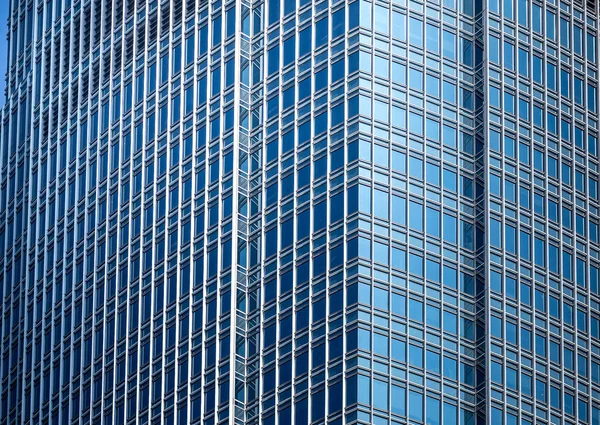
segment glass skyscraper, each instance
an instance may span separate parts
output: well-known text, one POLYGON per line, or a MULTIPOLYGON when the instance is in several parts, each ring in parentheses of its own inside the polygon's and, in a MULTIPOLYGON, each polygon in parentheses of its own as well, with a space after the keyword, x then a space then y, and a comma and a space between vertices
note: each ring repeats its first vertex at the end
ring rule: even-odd
POLYGON ((9 0, 7 99, 0 118, 0 425, 125 424, 376 424, 481 425, 600 424, 600 268, 598 172, 599 11, 597 2, 546 0, 9 0))

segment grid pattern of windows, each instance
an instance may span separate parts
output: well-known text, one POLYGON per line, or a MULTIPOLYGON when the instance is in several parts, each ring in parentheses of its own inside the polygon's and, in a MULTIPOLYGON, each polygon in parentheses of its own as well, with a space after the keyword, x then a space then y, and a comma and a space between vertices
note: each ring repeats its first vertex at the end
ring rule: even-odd
POLYGON ((0 124, 0 424, 343 424, 596 424, 600 422, 600 318, 598 180, 598 23, 590 4, 529 0, 14 0, 10 20, 7 97, 0 124))
POLYGON ((488 18, 489 67, 487 72, 489 115, 488 135, 489 247, 489 344, 490 413, 492 423, 591 424, 600 422, 600 333, 598 151, 598 19, 594 9, 585 10, 582 2, 518 0, 514 2, 489 1, 488 18))
POLYGON ((233 163, 238 160, 236 120, 239 114, 236 87, 241 36, 235 27, 245 6, 234 2, 99 0, 12 2, 8 99, 2 131, 2 315, 2 353, 1 410, 4 423, 137 423, 225 422, 235 414, 229 408, 236 378, 235 347, 235 258, 231 255, 237 230, 237 178, 233 163))
MULTIPOLYGON (((357 319, 357 368, 358 408, 356 418, 363 423, 388 423, 475 424, 478 399, 476 383, 478 351, 476 345, 477 314, 476 283, 480 269, 476 251, 476 235, 484 236, 483 215, 476 219, 477 200, 482 211, 484 199, 476 194, 479 167, 476 163, 476 130, 482 123, 483 108, 474 82, 481 81, 481 57, 476 58, 475 16, 472 3, 367 2, 360 1, 359 63, 359 110, 357 162, 348 157, 347 169, 356 170, 358 190, 358 216, 348 216, 347 223, 357 222, 345 232, 351 242, 356 233, 355 252, 349 246, 348 259, 358 256, 357 268, 347 265, 347 285, 357 280, 357 313, 348 312, 347 323, 351 324, 357 319)), ((351 378, 354 369, 347 366, 351 378)), ((480 414, 485 423, 484 408, 480 414)))

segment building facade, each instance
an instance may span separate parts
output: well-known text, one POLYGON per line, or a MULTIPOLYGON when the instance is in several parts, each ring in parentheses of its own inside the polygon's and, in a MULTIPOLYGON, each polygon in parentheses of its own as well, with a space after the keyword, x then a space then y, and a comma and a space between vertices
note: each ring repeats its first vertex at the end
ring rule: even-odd
POLYGON ((7 99, 0 118, 0 424, 397 424, 600 424, 600 268, 598 174, 598 5, 591 1, 484 0, 10 0, 7 99))

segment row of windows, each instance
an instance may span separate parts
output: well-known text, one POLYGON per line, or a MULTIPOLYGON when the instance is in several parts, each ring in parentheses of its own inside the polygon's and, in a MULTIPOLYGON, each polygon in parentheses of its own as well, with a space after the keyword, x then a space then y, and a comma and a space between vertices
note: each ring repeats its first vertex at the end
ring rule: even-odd
MULTIPOLYGON (((587 109, 590 113, 596 113, 598 104, 597 89, 594 84, 588 82, 586 87, 583 76, 579 76, 570 72, 566 69, 561 69, 560 73, 556 72, 558 67, 550 62, 546 62, 546 70, 543 69, 543 58, 533 54, 532 71, 533 82, 544 86, 548 89, 559 93, 564 97, 574 100, 575 104, 587 109)), ((516 115, 517 106, 516 95, 506 90, 502 97, 500 89, 493 84, 489 90, 490 104, 499 109, 505 108, 505 112, 516 115)), ((518 108, 519 112, 519 117, 525 121, 530 122, 530 113, 534 119, 533 123, 543 128, 543 107, 534 102, 532 113, 529 101, 519 98, 518 108)), ((490 36, 490 42, 494 47, 495 54, 491 56, 490 60, 498 64, 503 63, 506 68, 511 69, 513 61, 513 51, 509 44, 504 43, 504 56, 502 62, 500 58, 501 51, 499 41, 494 36, 490 36)), ((519 48, 519 73, 524 77, 529 78, 529 53, 519 48)), ((557 134, 556 125, 557 117, 549 113, 548 120, 550 124, 554 123, 550 130, 557 134)), ((565 137, 569 141, 569 136, 565 137)))

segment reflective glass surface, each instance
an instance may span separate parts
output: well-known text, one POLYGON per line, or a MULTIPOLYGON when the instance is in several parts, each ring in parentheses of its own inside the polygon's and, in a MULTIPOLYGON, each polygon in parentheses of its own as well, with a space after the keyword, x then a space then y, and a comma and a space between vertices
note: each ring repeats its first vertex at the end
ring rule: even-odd
POLYGON ((6 104, 0 119, 0 278, 0 424, 350 424, 511 425, 600 423, 600 261, 598 197, 598 5, 578 1, 496 0, 31 0, 11 2, 6 104))

